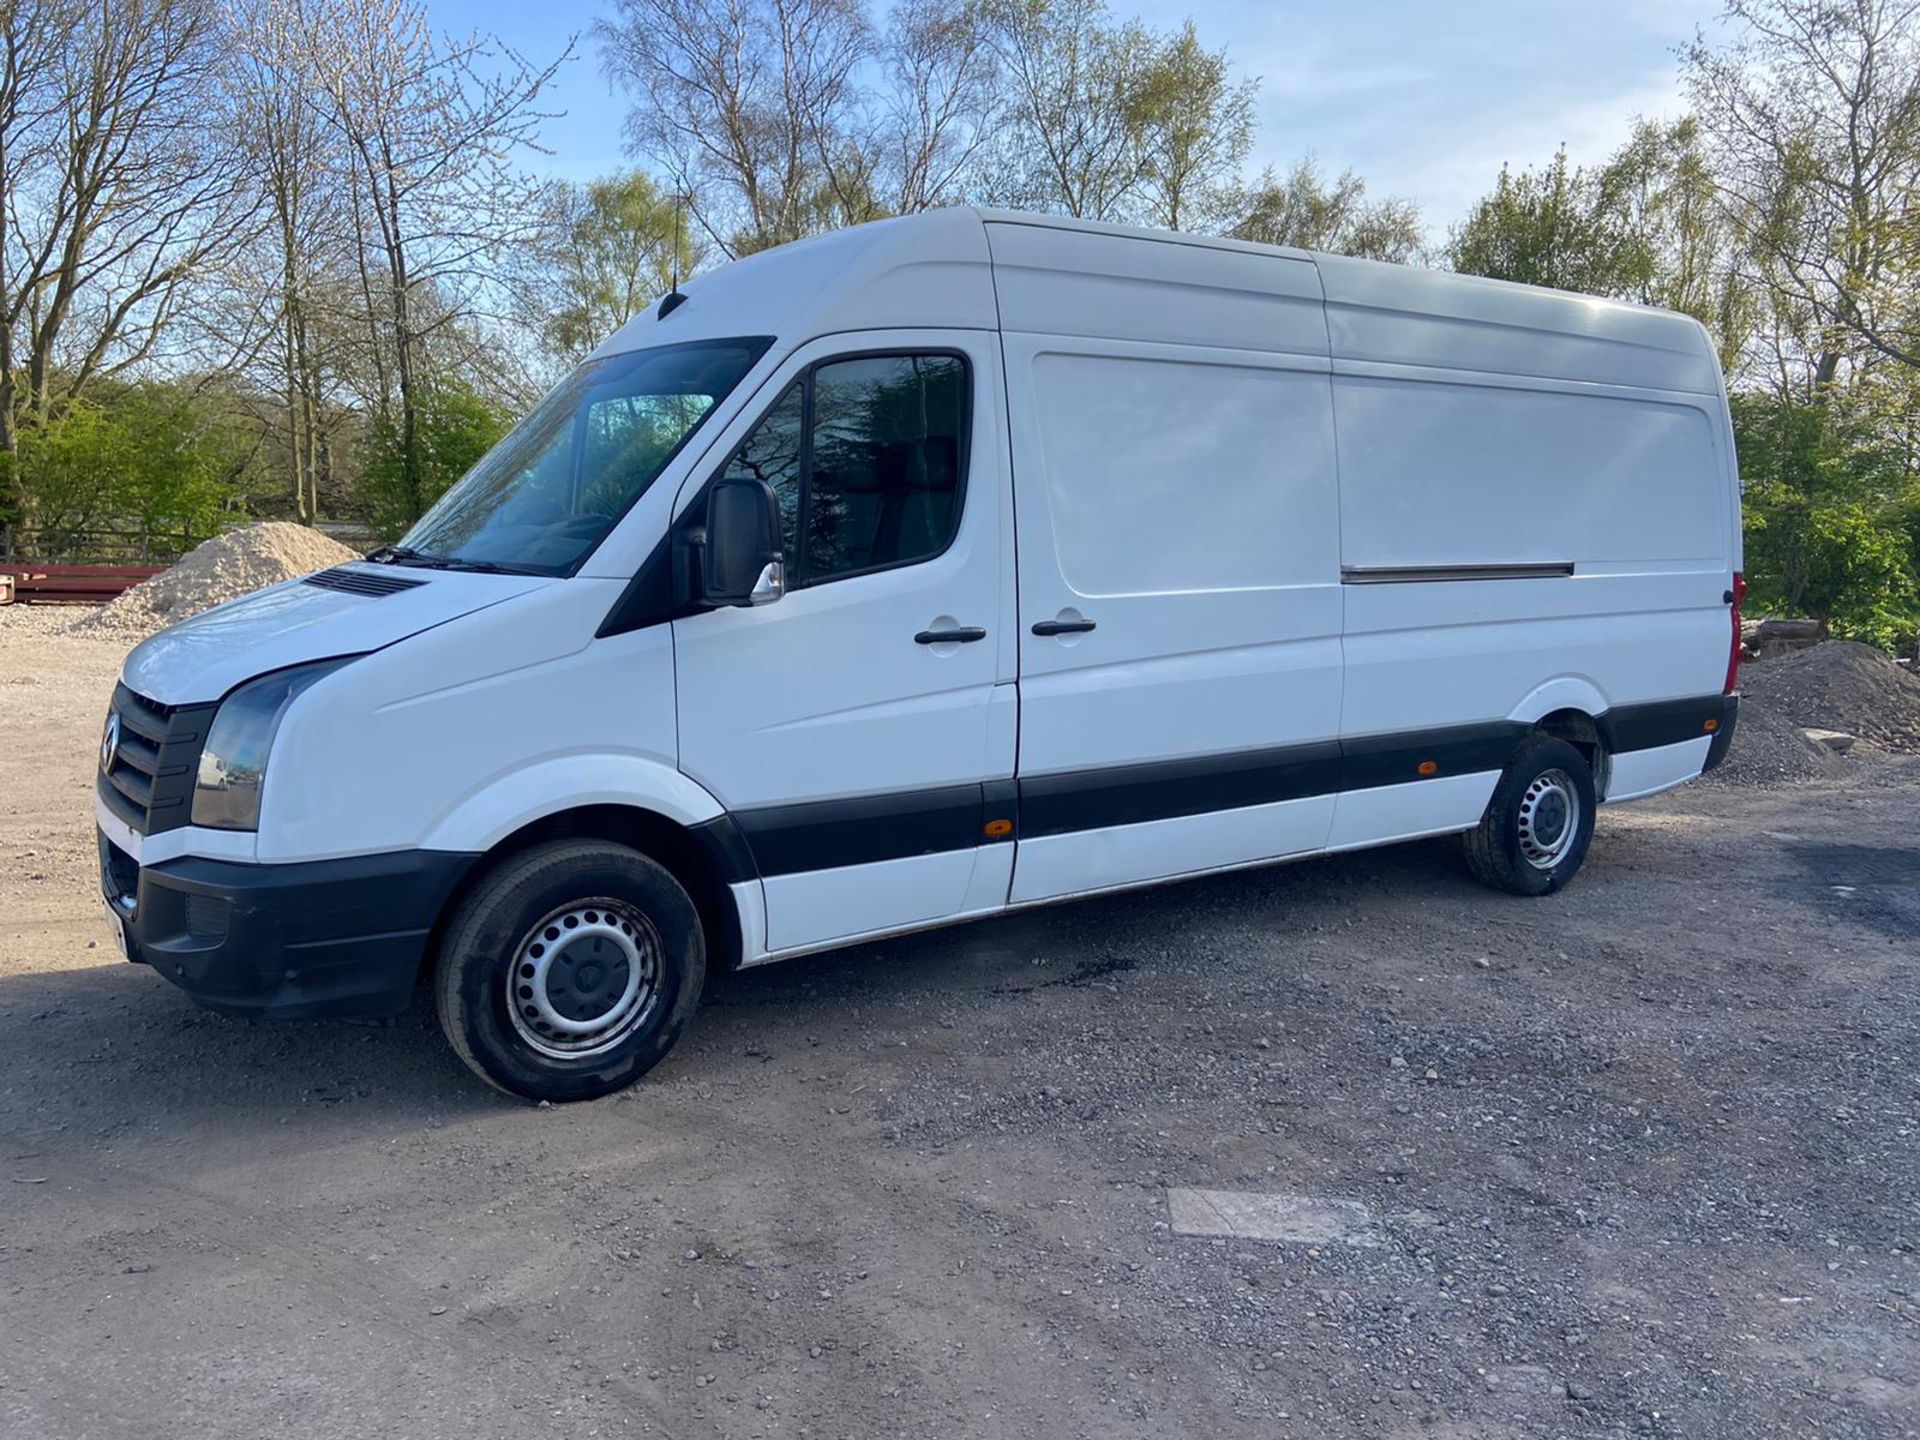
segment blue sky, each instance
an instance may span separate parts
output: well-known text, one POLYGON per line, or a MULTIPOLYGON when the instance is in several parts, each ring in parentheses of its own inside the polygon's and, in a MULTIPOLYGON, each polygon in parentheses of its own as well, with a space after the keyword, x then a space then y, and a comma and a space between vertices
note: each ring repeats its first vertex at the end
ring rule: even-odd
MULTIPOLYGON (((1625 137, 1635 115, 1667 116, 1681 109, 1674 49, 1703 25, 1713 35, 1722 0, 1189 0, 1112 0, 1116 14, 1134 13, 1163 30, 1192 16, 1207 45, 1227 48, 1240 76, 1261 78, 1256 163, 1281 165, 1313 150, 1328 170, 1356 169, 1376 195, 1398 195, 1418 201, 1436 238, 1492 185, 1503 160, 1521 166, 1542 161, 1563 141, 1578 164, 1600 161, 1625 137)), ((577 32, 580 55, 564 70, 553 106, 569 112, 547 126, 543 170, 577 179, 623 165, 623 99, 610 93, 587 31, 609 0, 426 0, 437 29, 489 30, 536 59, 549 59, 577 32)))

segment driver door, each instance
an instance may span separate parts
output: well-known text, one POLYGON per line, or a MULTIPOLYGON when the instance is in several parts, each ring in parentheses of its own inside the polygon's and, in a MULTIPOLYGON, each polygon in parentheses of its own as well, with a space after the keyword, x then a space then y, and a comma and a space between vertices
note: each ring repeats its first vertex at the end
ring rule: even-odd
POLYGON ((912 331, 837 337, 798 350, 712 453, 725 457, 697 476, 683 500, 697 504, 707 482, 721 474, 766 479, 781 503, 787 592, 774 604, 699 612, 674 622, 681 768, 723 802, 747 841, 762 880, 768 955, 932 923, 1005 905, 1012 864, 1012 840, 986 835, 992 807, 1010 797, 1015 745, 1015 671, 1010 519, 998 338, 990 333, 912 331))

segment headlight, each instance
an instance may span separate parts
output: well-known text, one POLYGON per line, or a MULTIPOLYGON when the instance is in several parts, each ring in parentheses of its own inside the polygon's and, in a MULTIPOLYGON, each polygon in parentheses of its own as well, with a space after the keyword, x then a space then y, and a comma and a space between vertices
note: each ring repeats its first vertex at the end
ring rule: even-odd
POLYGON ((191 815, 194 825, 231 830, 255 830, 258 826, 265 770, 275 736, 286 710, 305 689, 356 657, 345 657, 273 672, 238 687, 220 703, 201 753, 191 815))

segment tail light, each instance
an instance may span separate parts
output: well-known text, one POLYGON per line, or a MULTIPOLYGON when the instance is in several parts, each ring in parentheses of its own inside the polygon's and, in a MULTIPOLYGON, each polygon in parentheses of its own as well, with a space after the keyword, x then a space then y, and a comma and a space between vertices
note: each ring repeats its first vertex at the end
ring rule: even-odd
POLYGON ((1741 609, 1746 590, 1746 583, 1742 572, 1734 572, 1728 596, 1730 601, 1730 625, 1731 629, 1730 650, 1723 691, 1724 696, 1735 692, 1742 653, 1742 626, 1741 609))

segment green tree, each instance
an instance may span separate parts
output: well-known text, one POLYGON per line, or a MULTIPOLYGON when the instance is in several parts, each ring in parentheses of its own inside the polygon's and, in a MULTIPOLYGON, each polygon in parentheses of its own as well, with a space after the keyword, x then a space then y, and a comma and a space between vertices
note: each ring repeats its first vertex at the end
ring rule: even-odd
POLYGON ((130 386, 102 381, 90 398, 73 402, 54 418, 24 426, 19 435, 18 474, 34 525, 46 547, 57 552, 68 547, 77 531, 130 526, 145 535, 200 539, 215 532, 237 493, 251 454, 233 418, 182 382, 154 382, 130 386))
POLYGON ((1418 207, 1401 199, 1368 200, 1365 181, 1348 169, 1329 182, 1312 156, 1301 159, 1283 179, 1270 167, 1241 199, 1241 217, 1228 233, 1234 238, 1404 264, 1420 259, 1425 249, 1424 229, 1418 207))
POLYGON ((633 171, 580 185, 560 184, 554 192, 555 222, 546 263, 553 276, 543 327, 543 342, 558 355, 578 361, 671 286, 675 277, 689 275, 705 260, 706 245, 690 238, 676 203, 643 172, 633 171))
POLYGON ((505 434, 510 424, 473 389, 461 381, 442 380, 425 393, 416 419, 412 471, 409 475, 408 450, 395 416, 375 416, 364 441, 364 464, 359 496, 369 522, 380 535, 391 538, 403 532, 505 434))
POLYGON ((1722 199, 1698 120, 1690 116, 1671 122, 1642 121, 1599 174, 1596 188, 1646 259, 1635 289, 1625 292, 1625 298, 1686 313, 1701 321, 1713 336, 1724 372, 1737 373, 1763 311, 1763 299, 1748 272, 1749 251, 1722 199))
POLYGON ((1226 50, 1209 51, 1201 44, 1191 19, 1180 30, 1160 42, 1140 79, 1131 117, 1141 154, 1141 218, 1148 224, 1173 230, 1205 229, 1228 223, 1240 172, 1253 140, 1255 81, 1232 82, 1226 50))
POLYGON ((1900 458, 1887 447, 1869 419, 1848 414, 1842 406, 1748 393, 1732 398, 1736 442, 1741 461, 1746 532, 1746 566, 1755 614, 1766 610, 1818 619, 1842 635, 1890 647, 1910 642, 1920 618, 1920 595, 1916 595, 1912 488, 1900 458))
POLYGON ((1603 182, 1602 175, 1571 166, 1563 146, 1545 168, 1517 173, 1504 166, 1493 193, 1479 201, 1450 237, 1445 256, 1452 268, 1465 273, 1597 295, 1626 296, 1640 293, 1652 281, 1654 266, 1650 245, 1632 229, 1617 196, 1603 182))

